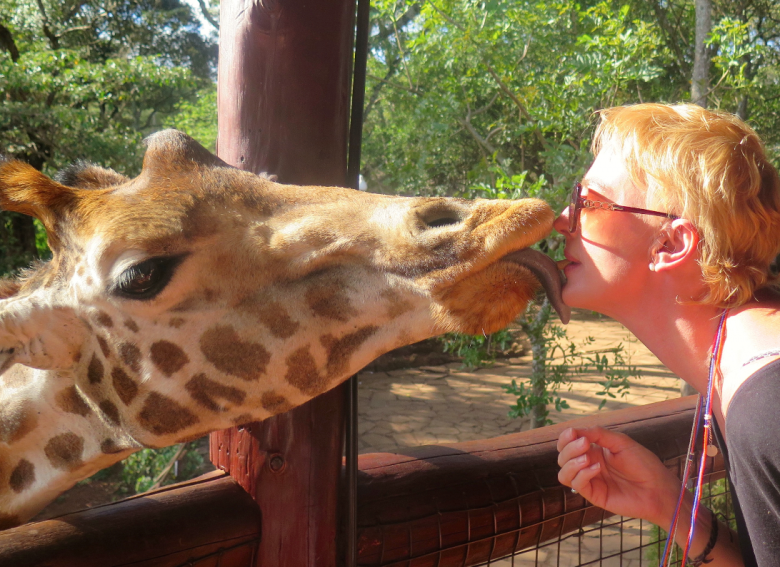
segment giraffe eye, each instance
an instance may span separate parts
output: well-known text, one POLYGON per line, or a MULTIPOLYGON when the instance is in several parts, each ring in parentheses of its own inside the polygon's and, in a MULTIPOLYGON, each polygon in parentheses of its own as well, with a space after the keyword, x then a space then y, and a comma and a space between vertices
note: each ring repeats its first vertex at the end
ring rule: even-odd
POLYGON ((119 277, 113 291, 117 295, 130 299, 151 299, 161 292, 169 282, 176 268, 183 259, 183 255, 174 257, 160 257, 150 258, 125 270, 119 277))

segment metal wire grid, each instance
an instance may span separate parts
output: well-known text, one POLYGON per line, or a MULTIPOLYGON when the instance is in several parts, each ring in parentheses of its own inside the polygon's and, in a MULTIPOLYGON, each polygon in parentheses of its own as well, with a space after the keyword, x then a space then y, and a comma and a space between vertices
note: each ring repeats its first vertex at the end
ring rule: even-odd
MULTIPOLYGON (((516 552, 511 556, 478 564, 478 566, 507 567, 582 567, 589 566, 628 567, 657 566, 665 544, 666 534, 656 526, 640 519, 610 516, 604 512, 600 521, 568 534, 560 534, 557 538, 542 542, 531 548, 516 552)), ((706 474, 702 502, 716 513, 720 520, 728 523, 734 528, 734 516, 728 484, 723 471, 719 470, 706 474)), ((680 566, 681 558, 679 548, 675 547, 672 565, 680 566)), ((560 521, 560 518, 553 518, 547 522, 560 521)))

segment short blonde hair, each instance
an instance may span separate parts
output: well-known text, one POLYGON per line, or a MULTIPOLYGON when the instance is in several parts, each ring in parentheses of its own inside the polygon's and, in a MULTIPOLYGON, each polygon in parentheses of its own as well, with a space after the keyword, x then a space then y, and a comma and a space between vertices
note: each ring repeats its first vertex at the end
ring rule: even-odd
POLYGON ((648 199, 692 223, 700 234, 699 263, 708 292, 696 302, 727 307, 736 307, 750 300, 757 289, 775 281, 769 266, 780 250, 780 177, 768 159, 763 144, 756 133, 736 116, 691 105, 640 104, 602 110, 592 145, 594 156, 607 146, 623 157, 632 182, 648 191, 648 199))

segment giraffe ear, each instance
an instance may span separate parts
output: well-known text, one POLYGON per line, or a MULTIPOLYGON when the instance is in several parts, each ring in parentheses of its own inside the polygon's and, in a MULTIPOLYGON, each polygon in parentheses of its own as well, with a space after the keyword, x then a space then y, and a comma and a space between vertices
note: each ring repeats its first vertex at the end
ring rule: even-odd
POLYGON ((75 201, 75 195, 72 189, 54 181, 31 166, 20 161, 0 157, 0 209, 17 212, 38 218, 44 225, 50 235, 59 212, 75 201))
POLYGON ((175 171, 199 166, 212 167, 231 167, 207 150, 195 140, 186 134, 177 130, 169 129, 154 133, 145 140, 147 147, 143 163, 143 172, 149 172, 162 173, 170 171, 175 171))
POLYGON ((70 187, 82 189, 97 189, 110 187, 123 184, 129 181, 128 178, 110 169, 104 168, 84 160, 79 160, 68 167, 58 172, 54 179, 62 185, 70 187))
POLYGON ((0 371, 7 369, 11 364, 18 363, 40 369, 62 369, 70 367, 78 360, 87 332, 86 326, 70 307, 55 306, 27 297, 18 299, 13 298, 0 301, 0 371))

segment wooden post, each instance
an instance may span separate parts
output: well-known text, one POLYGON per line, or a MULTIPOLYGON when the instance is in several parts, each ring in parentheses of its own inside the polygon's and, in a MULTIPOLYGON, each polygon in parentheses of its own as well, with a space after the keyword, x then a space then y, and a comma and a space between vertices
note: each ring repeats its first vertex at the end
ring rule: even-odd
MULTIPOLYGON (((219 130, 218 155, 227 162, 245 170, 276 174, 281 183, 345 186, 350 83, 355 0, 222 0, 221 11, 218 105, 219 130)), ((263 422, 211 434, 211 458, 215 465, 229 472, 259 503, 263 520, 263 532, 256 566, 335 566, 337 558, 339 485, 342 457, 345 394, 341 386, 296 409, 263 422)))

